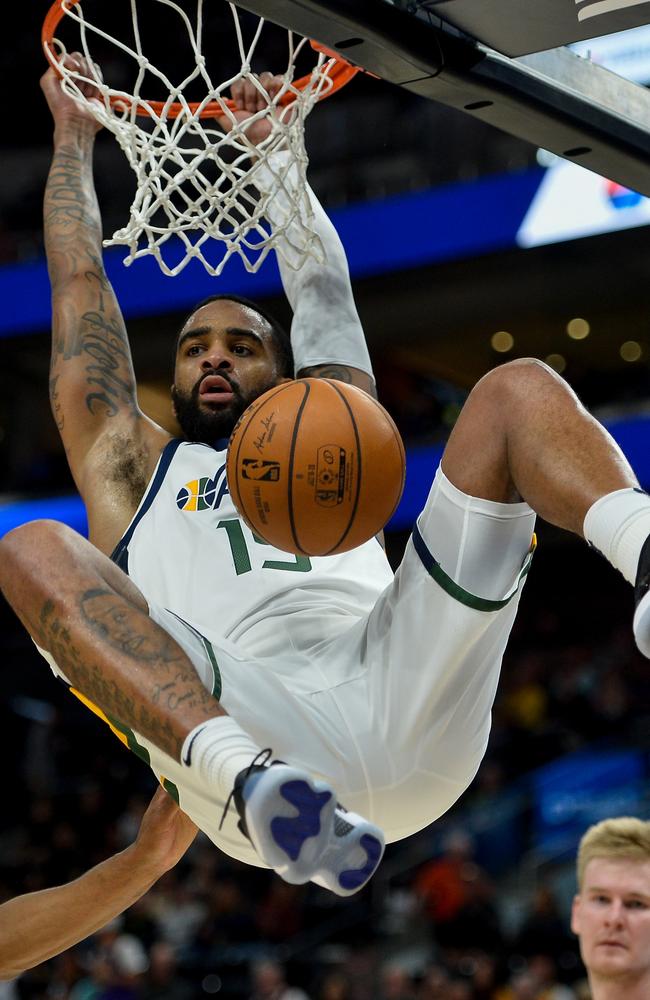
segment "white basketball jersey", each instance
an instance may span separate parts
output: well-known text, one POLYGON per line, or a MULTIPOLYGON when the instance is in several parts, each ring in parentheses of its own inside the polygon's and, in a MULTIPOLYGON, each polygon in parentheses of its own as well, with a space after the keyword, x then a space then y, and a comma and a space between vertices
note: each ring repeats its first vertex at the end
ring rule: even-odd
POLYGON ((240 518, 228 491, 226 479, 226 452, 205 444, 174 440, 165 447, 150 483, 131 524, 112 555, 148 599, 166 607, 209 636, 224 636, 255 656, 286 655, 290 650, 301 651, 340 632, 341 626, 368 613, 393 576, 382 547, 374 538, 347 554, 310 558, 283 552, 257 538, 240 518))

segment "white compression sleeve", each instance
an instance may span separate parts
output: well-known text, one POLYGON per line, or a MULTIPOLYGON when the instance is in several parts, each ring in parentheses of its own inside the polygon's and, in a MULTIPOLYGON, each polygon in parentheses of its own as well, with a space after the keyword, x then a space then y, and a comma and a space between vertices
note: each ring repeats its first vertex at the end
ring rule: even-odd
POLYGON ((263 194, 274 191, 266 207, 266 215, 273 228, 286 227, 286 232, 277 246, 277 257, 284 290, 294 313, 291 330, 296 373, 312 366, 324 364, 341 364, 359 369, 372 377, 372 367, 363 331, 354 301, 346 256, 338 234, 310 187, 307 184, 301 210, 312 216, 304 221, 319 237, 325 258, 323 264, 308 255, 300 265, 301 254, 296 248, 305 242, 303 226, 296 220, 286 226, 286 220, 296 200, 292 195, 299 183, 296 163, 292 165, 288 151, 279 151, 260 163, 255 174, 255 183, 263 194), (282 185, 277 184, 278 174, 282 176, 282 185))

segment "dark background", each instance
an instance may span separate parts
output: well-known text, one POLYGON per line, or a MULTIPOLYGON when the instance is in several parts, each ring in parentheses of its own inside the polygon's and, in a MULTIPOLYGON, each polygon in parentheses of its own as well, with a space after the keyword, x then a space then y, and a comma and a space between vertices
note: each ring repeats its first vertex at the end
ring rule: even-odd
MULTIPOLYGON (((323 997, 326 976, 340 974, 351 998, 389 996, 380 971, 389 956, 409 969, 408 996, 496 1000, 497 993, 477 985, 477 955, 494 956, 495 978, 503 987, 532 964, 521 934, 534 913, 536 894, 543 884, 555 891, 558 917, 547 914, 545 926, 566 927, 566 906, 572 890, 571 859, 577 836, 592 817, 579 811, 562 844, 548 851, 537 825, 536 773, 551 762, 576 752, 633 753, 646 768, 648 721, 647 668, 631 642, 632 591, 602 560, 574 538, 540 524, 540 543, 506 659, 489 752, 472 788, 444 821, 389 852, 382 874, 362 897, 342 907, 311 888, 277 900, 277 880, 217 858, 201 844, 142 913, 129 916, 126 929, 142 941, 153 967, 152 947, 170 931, 161 916, 188 905, 182 894, 204 907, 203 922, 191 941, 175 948, 176 975, 196 997, 212 990, 217 976, 222 996, 250 996, 250 961, 270 953, 312 997, 323 997), (428 859, 446 857, 447 835, 458 828, 472 835, 473 900, 454 936, 425 908, 417 876, 428 859), (427 984, 434 966, 449 978, 441 994, 427 984)), ((378 379, 380 394, 402 431, 407 447, 443 442, 467 393, 482 374, 512 357, 564 355, 564 375, 597 416, 645 414, 648 396, 647 227, 528 251, 512 250, 359 280, 354 287, 378 379), (582 342, 568 339, 565 325, 575 315, 589 319, 592 334, 582 342), (504 356, 493 351, 489 339, 498 329, 512 332, 516 345, 504 356), (622 361, 618 347, 626 340, 637 340, 643 352, 635 364, 622 361)), ((66 880, 128 841, 129 816, 138 814, 152 787, 149 774, 54 681, 8 607, 1 605, 3 675, 0 740, 5 766, 0 871, 6 896, 66 880)), ((306 128, 312 184, 326 208, 534 167, 538 151, 476 122, 370 78, 359 77, 341 94, 316 109, 306 128)), ((46 3, 34 3, 2 52, 0 76, 6 99, 0 194, 0 265, 27 263, 42 257, 41 201, 50 155, 51 122, 37 83, 45 67, 37 36, 46 3)), ((74 489, 47 402, 49 331, 42 329, 4 339, 0 346, 0 487, 4 500, 66 494, 74 489)), ((157 993, 150 972, 105 983, 99 966, 112 945, 103 938, 21 979, 13 996, 184 996, 180 988, 157 993)), ((184 315, 163 313, 128 323, 143 402, 158 419, 166 419, 173 337, 184 315)), ((125 221, 133 190, 131 174, 111 135, 98 139, 96 181, 107 235, 125 221)), ((543 945, 560 979, 577 989, 581 973, 573 943, 561 934, 543 945)), ((408 535, 408 531, 388 534, 388 554, 396 566, 408 535)), ((161 24, 150 37, 164 61, 172 59, 161 24)), ((645 796, 633 792, 617 801, 645 814, 645 796)), ((275 297, 264 303, 289 323, 288 305, 275 297)), ((218 288, 227 291, 227 271, 218 288)))

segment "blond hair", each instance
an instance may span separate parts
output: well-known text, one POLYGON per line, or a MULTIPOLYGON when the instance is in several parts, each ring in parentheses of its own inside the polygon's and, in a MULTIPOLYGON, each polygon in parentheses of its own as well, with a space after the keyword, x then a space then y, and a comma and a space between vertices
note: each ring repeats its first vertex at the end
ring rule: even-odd
POLYGON ((650 822, 633 817, 617 817, 599 822, 588 829, 581 839, 579 846, 577 860, 577 868, 578 890, 582 889, 585 871, 588 863, 595 858, 620 859, 628 859, 640 861, 650 861, 650 822))

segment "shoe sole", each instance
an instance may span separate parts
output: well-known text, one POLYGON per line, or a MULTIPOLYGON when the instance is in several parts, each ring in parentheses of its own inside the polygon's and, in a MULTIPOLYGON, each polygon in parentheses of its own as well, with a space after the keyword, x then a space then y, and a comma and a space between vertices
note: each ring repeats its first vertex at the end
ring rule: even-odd
POLYGON ((385 843, 382 831, 376 826, 357 814, 336 812, 334 820, 334 829, 329 848, 321 860, 319 869, 312 877, 312 881, 339 895, 346 896, 358 892, 368 881, 377 869, 383 856, 385 843), (341 827, 347 827, 346 832, 341 832, 341 827))
POLYGON ((650 659, 650 591, 648 591, 639 602, 636 608, 633 620, 633 631, 637 647, 644 656, 650 659))
POLYGON ((350 895, 360 890, 377 869, 383 855, 384 839, 378 827, 359 816, 339 810, 332 790, 328 785, 286 765, 277 765, 249 778, 242 790, 248 833, 260 857, 286 881, 293 884, 301 884, 312 880, 339 895, 350 895))

